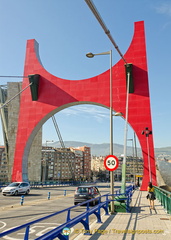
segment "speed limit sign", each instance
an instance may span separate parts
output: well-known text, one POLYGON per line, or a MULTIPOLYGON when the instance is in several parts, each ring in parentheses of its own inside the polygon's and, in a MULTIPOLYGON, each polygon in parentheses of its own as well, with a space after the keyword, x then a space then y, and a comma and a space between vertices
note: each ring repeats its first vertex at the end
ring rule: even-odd
POLYGON ((112 171, 116 170, 117 169, 119 165, 119 161, 117 157, 113 155, 108 155, 104 160, 104 165, 107 170, 112 171))

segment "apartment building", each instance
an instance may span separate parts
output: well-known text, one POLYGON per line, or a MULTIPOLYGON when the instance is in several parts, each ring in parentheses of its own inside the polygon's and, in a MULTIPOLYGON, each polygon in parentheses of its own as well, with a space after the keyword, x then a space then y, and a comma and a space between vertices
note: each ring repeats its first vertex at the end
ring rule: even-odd
POLYGON ((85 146, 84 147, 72 148, 56 148, 44 146, 42 149, 41 171, 41 181, 52 180, 62 180, 66 181, 75 179, 76 180, 87 180, 90 178, 91 166, 90 168, 91 159, 90 148, 85 146))
MULTIPOLYGON (((141 158, 137 158, 130 156, 129 155, 126 159, 126 180, 129 181, 133 181, 135 177, 135 179, 139 177, 142 177, 143 173, 143 159, 141 158)), ((91 170, 92 170, 94 176, 99 176, 99 174, 97 173, 101 172, 101 177, 107 180, 109 179, 109 171, 107 170, 106 169, 104 165, 104 160, 106 156, 102 156, 98 157, 96 156, 92 156, 91 166, 91 170)), ((118 168, 114 171, 114 175, 115 179, 116 180, 120 181, 122 178, 122 169, 123 157, 119 157, 119 164, 118 168)))
POLYGON ((0 146, 0 182, 7 182, 8 180, 8 166, 6 154, 5 148, 4 146, 0 146))
POLYGON ((82 147, 73 148, 80 151, 82 151, 83 155, 82 161, 80 166, 80 170, 81 174, 80 176, 82 180, 89 180, 91 177, 91 148, 86 146, 82 146, 82 147), (82 170, 81 168, 82 166, 82 170))

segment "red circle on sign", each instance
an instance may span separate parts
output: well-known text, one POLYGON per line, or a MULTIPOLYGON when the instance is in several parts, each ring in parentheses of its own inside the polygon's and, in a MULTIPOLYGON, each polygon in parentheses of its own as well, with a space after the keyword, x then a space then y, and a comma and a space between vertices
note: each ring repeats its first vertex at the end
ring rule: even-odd
POLYGON ((116 170, 117 169, 119 165, 119 161, 117 157, 113 155, 108 155, 104 160, 104 165, 107 170, 112 171, 116 170))

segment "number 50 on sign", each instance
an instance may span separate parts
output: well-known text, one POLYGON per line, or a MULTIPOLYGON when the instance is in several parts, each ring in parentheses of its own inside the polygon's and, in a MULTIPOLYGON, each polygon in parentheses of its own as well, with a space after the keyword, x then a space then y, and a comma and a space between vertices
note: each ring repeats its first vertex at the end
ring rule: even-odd
POLYGON ((108 155, 104 160, 104 165, 107 170, 112 171, 116 170, 117 169, 119 165, 119 161, 117 157, 113 155, 108 155))

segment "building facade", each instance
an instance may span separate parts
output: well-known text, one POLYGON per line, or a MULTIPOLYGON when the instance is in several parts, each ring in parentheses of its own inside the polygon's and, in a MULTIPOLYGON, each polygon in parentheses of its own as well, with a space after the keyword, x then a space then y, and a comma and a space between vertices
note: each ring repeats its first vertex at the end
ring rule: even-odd
POLYGON ((44 146, 42 149, 41 170, 41 181, 53 180, 55 181, 60 180, 65 181, 74 180, 78 181, 79 180, 88 180, 90 179, 91 167, 91 157, 90 148, 85 146, 84 147, 72 148, 56 148, 44 146))
POLYGON ((0 182, 7 182, 8 180, 8 165, 6 153, 5 148, 4 146, 0 146, 0 182))
MULTIPOLYGON (((80 178, 83 180, 90 180, 91 176, 91 148, 86 146, 81 146, 83 147, 78 147, 74 149, 77 150, 78 152, 78 150, 82 152, 83 156, 82 155, 82 160, 80 159, 81 160, 80 165, 81 166, 77 165, 77 169, 79 170, 80 174, 80 178)), ((78 158, 77 161, 78 163, 78 158)))
MULTIPOLYGON (((138 157, 136 157, 128 156, 126 159, 126 180, 129 181, 137 181, 138 178, 142 178, 143 172, 143 159, 138 157)), ((93 176, 102 180, 106 180, 108 181, 110 177, 109 171, 107 170, 106 169, 104 165, 104 160, 106 156, 102 156, 98 157, 96 156, 92 156, 91 167, 92 172, 93 176)), ((119 157, 119 164, 118 168, 114 171, 114 176, 116 181, 121 181, 122 177, 122 169, 123 157, 119 157)))

